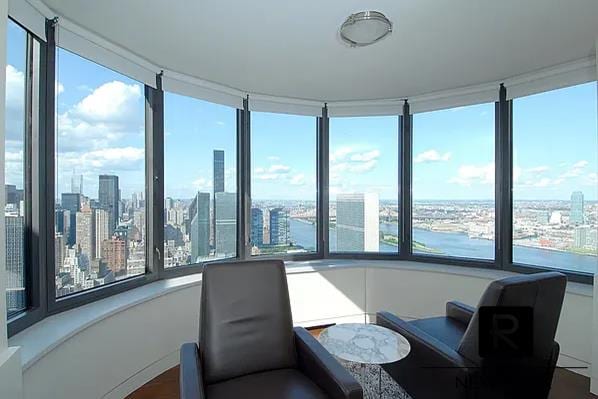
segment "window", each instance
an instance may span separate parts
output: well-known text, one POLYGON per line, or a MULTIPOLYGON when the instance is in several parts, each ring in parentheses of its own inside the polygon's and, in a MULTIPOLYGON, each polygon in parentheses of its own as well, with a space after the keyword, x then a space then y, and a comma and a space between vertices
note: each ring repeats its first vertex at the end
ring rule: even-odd
POLYGON ((6 295, 7 311, 10 316, 27 308, 25 286, 26 286, 25 247, 26 243, 25 232, 26 217, 29 205, 25 191, 26 175, 25 160, 27 152, 27 140, 25 103, 27 94, 26 90, 27 42, 27 32, 9 19, 7 30, 6 100, 5 135, 5 213, 7 290, 6 295))
POLYGON ((330 229, 329 234, 330 252, 375 252, 398 253, 399 240, 398 165, 399 161, 398 148, 398 117, 330 118, 329 137, 329 207, 330 229))
POLYGON ((251 116, 251 190, 252 196, 250 241, 252 246, 251 255, 290 254, 313 252, 317 250, 316 237, 317 224, 316 199, 317 188, 316 163, 317 150, 316 143, 316 118, 312 117, 253 112, 251 116))
POLYGON ((165 181, 164 228, 164 266, 168 268, 211 260, 236 256, 237 230, 236 125, 236 109, 170 93, 165 93, 165 138, 164 171, 165 181))
POLYGON ((598 204, 597 153, 598 143, 596 135, 597 117, 596 82, 515 99, 513 103, 514 188, 513 193, 513 263, 592 273, 596 270, 598 246, 598 204))
POLYGON ((55 220, 55 277, 57 297, 96 287, 145 273, 146 267, 145 124, 144 85, 62 49, 57 49, 56 116, 56 193, 55 220))
POLYGON ((494 259, 495 211, 494 187, 495 175, 494 161, 495 147, 495 132, 494 103, 417 114, 413 116, 412 217, 412 253, 417 254, 470 258, 494 259))

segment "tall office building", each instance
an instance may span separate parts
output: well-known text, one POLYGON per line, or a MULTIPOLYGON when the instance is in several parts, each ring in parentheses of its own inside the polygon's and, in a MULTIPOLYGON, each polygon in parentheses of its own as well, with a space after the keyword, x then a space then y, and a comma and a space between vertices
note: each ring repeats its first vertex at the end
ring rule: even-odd
POLYGON ((574 191, 571 195, 570 223, 575 225, 584 224, 584 197, 583 193, 579 191, 574 191))
POLYGON ((102 242, 101 254, 101 258, 106 264, 107 268, 111 270, 116 275, 126 275, 127 269, 128 248, 128 244, 127 240, 120 237, 113 237, 102 242))
POLYGON ((76 213, 76 244, 81 256, 80 259, 85 264, 80 264, 80 268, 84 269, 89 265, 89 261, 95 258, 95 223, 93 210, 88 207, 84 207, 81 211, 76 213))
POLYGON ((213 184, 214 194, 225 191, 224 163, 224 150, 213 150, 213 184))
POLYGON ((590 227, 588 226, 576 226, 574 229, 574 247, 577 248, 584 248, 588 242, 590 237, 590 227))
POLYGON ((252 245, 259 247, 263 245, 264 232, 263 217, 263 211, 258 208, 251 208, 251 231, 250 236, 252 245))
POLYGON ((18 191, 15 185, 7 184, 5 186, 5 204, 18 204, 19 202, 19 198, 18 191))
POLYGON ((71 178, 71 193, 74 193, 83 194, 83 176, 81 175, 77 175, 73 173, 72 177, 71 178))
POLYGON ((218 256, 234 256, 236 253, 236 231, 236 203, 237 197, 236 193, 218 192, 215 197, 215 251, 218 256))
POLYGON ((118 224, 119 220, 119 205, 120 201, 119 180, 118 176, 112 175, 99 175, 99 197, 100 206, 108 211, 109 217, 109 234, 111 237, 118 224))
POLYGON ((209 253, 210 215, 210 193, 202 192, 198 192, 195 199, 195 214, 191 217, 190 234, 192 263, 196 263, 199 259, 207 257, 209 253))
POLYGON ((289 240, 289 230, 288 213, 285 209, 281 208, 275 208, 270 211, 269 229, 270 235, 270 244, 275 245, 284 245, 288 244, 289 240))
POLYGON ((373 251, 377 252, 379 249, 379 204, 378 195, 374 193, 355 193, 351 194, 337 194, 336 209, 337 219, 336 223, 337 237, 337 251, 353 251, 364 252, 373 251))
POLYGON ((104 209, 99 208, 93 210, 94 224, 94 235, 95 243, 94 247, 95 249, 93 258, 101 258, 101 253, 102 243, 110 237, 109 230, 109 216, 108 212, 104 209))
POLYGON ((68 235, 65 235, 67 243, 67 245, 71 246, 75 245, 76 241, 76 213, 81 211, 82 195, 78 193, 62 193, 61 198, 61 208, 65 210, 69 211, 69 218, 68 235))
POLYGON ((55 275, 59 274, 64 262, 66 248, 66 244, 65 237, 61 233, 57 232, 55 235, 55 275))
POLYGON ((9 313, 24 308, 26 304, 25 296, 24 251, 24 217, 16 214, 5 215, 5 221, 6 267, 7 278, 6 283, 6 291, 7 309, 9 313))

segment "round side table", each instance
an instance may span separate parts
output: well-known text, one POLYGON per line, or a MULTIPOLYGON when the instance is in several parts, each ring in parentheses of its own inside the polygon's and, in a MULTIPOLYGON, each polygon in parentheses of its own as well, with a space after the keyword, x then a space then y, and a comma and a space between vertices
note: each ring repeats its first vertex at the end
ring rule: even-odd
POLYGON ((395 331, 373 324, 348 323, 335 325, 327 328, 320 333, 319 341, 331 354, 345 361, 358 363, 361 365, 362 385, 366 391, 366 366, 370 364, 377 365, 379 370, 378 387, 379 397, 382 398, 382 364, 396 362, 406 357, 409 353, 411 348, 407 339, 395 331))

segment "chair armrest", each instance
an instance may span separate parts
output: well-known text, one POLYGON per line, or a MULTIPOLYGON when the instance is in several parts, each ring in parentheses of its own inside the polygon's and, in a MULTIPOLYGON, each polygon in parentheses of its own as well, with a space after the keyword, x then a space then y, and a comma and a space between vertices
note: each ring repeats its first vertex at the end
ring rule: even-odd
POLYGON ((457 320, 467 325, 469 324, 476 310, 476 308, 458 301, 450 301, 446 303, 446 316, 453 319, 457 320))
POLYGON ((397 332, 405 337, 409 342, 411 346, 411 351, 408 357, 416 354, 420 367, 441 369, 446 368, 463 369, 466 373, 470 367, 474 367, 473 364, 453 349, 437 339, 415 326, 403 320, 391 313, 385 311, 376 313, 376 323, 381 326, 385 327, 397 332))
POLYGON ((193 343, 186 343, 181 346, 180 353, 180 399, 205 399, 204 387, 202 375, 202 369, 199 354, 199 348, 197 344, 193 343))
POLYGON ((363 399, 363 391, 361 386, 349 372, 305 329, 300 327, 294 328, 295 340, 297 351, 299 369, 308 377, 313 381, 332 399, 363 399))

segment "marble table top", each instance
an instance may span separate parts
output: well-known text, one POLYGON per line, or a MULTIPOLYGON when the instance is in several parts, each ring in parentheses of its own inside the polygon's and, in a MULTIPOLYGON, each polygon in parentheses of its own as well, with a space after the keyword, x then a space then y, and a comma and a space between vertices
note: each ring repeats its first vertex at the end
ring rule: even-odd
POLYGON ((404 358, 409 354, 411 348, 409 343, 405 337, 387 328, 372 324, 347 323, 332 326, 327 328, 320 333, 319 340, 322 345, 333 355, 347 361, 370 364, 382 364, 395 362, 404 358))

